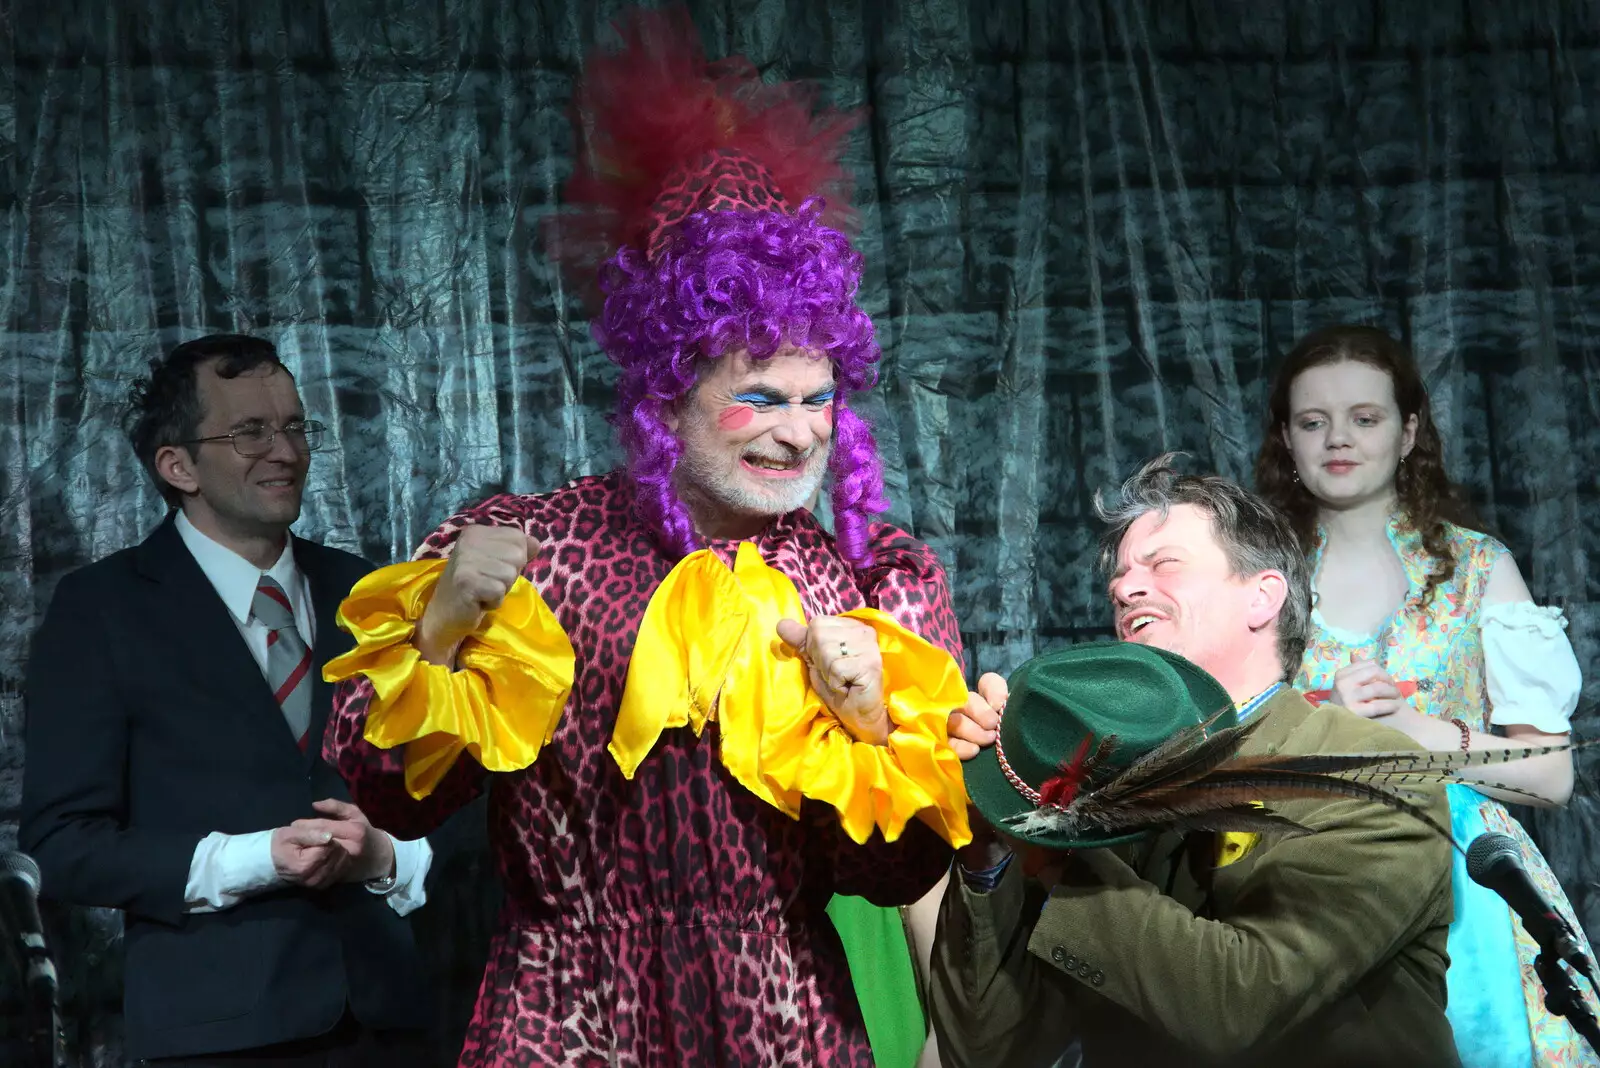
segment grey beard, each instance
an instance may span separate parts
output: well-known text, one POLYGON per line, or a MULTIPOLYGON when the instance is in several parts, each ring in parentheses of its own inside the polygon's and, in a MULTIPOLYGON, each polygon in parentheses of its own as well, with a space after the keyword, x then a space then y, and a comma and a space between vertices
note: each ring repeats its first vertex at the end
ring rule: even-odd
POLYGON ((721 472, 708 470, 710 466, 688 456, 681 458, 678 467, 678 478, 704 499, 744 515, 777 517, 807 506, 818 492, 825 477, 831 448, 818 450, 821 455, 812 458, 806 474, 765 493, 748 490, 734 479, 721 472))

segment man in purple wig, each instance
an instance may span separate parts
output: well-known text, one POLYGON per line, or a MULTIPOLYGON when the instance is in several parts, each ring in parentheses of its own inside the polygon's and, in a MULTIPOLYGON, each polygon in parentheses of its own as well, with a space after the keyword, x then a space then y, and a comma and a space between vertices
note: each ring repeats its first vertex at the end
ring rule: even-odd
POLYGON ((965 702, 960 643, 942 568, 924 544, 868 517, 885 506, 872 433, 847 402, 871 383, 879 353, 869 318, 855 304, 862 259, 825 217, 818 192, 843 186, 836 150, 849 122, 833 112, 817 116, 801 86, 765 86, 748 63, 707 64, 684 17, 641 14, 623 28, 623 50, 590 58, 579 98, 589 149, 567 193, 612 246, 598 277, 605 302, 594 331, 619 369, 617 418, 627 469, 577 480, 548 495, 501 495, 449 519, 408 562, 377 571, 351 593, 339 616, 358 646, 327 669, 340 686, 326 750, 375 826, 419 837, 484 789, 507 898, 461 1064, 872 1065, 872 1057, 839 939, 823 913, 836 890, 885 905, 910 904, 934 886, 969 835, 960 765, 946 738, 948 714, 965 702), (837 538, 804 508, 829 478, 837 538))

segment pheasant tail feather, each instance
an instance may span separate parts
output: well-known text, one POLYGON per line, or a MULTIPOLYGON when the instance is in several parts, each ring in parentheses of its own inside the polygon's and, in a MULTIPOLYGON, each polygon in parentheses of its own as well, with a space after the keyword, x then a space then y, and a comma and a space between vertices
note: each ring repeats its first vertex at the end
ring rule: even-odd
POLYGON ((1312 829, 1294 821, 1249 805, 1221 809, 1191 817, 1182 817, 1172 823, 1170 829, 1183 833, 1198 831, 1220 833, 1239 832, 1265 835, 1274 834, 1287 837, 1298 837, 1314 833, 1312 829))
POLYGON ((1252 771, 1235 774, 1224 772, 1195 785, 1189 793, 1197 794, 1176 799, 1185 804, 1200 804, 1204 795, 1211 794, 1213 805, 1225 799, 1233 801, 1246 797, 1267 802, 1321 797, 1340 796, 1378 803, 1405 813, 1421 822, 1461 851, 1451 832, 1411 797, 1421 796, 1410 791, 1392 789, 1343 777, 1283 771, 1252 771))
POLYGON ((1456 751, 1442 752, 1419 750, 1380 752, 1361 754, 1310 754, 1290 756, 1268 756, 1239 758, 1241 763, 1273 762, 1283 767, 1309 771, 1337 772, 1358 767, 1367 767, 1375 770, 1400 771, 1422 775, 1456 772, 1464 769, 1512 762, 1518 760, 1587 748, 1600 742, 1599 738, 1559 745, 1521 749, 1456 751))
POLYGON ((1203 723, 1180 731, 1130 765, 1127 769, 1094 790, 1095 800, 1100 805, 1113 805, 1135 797, 1148 798, 1170 789, 1181 787, 1233 759, 1261 723, 1259 719, 1238 726, 1218 729, 1208 734, 1222 712, 1203 723))

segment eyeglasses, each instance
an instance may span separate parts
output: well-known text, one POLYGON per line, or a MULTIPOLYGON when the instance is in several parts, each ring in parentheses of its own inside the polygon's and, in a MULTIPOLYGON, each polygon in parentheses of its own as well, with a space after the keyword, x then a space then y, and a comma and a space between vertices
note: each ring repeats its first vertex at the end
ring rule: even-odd
POLYGON ((306 454, 317 451, 321 446, 326 426, 318 421, 293 421, 278 429, 265 425, 254 425, 232 431, 226 434, 199 438, 176 443, 186 445, 229 440, 238 455, 247 458, 257 458, 267 455, 271 450, 279 433, 284 434, 296 451, 306 454))

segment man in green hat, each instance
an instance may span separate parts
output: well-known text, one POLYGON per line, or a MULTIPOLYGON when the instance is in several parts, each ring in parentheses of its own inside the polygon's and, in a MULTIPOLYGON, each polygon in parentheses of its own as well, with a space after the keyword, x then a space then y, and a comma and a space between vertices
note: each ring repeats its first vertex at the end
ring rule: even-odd
MULTIPOLYGON (((952 741, 964 757, 977 837, 962 853, 944 899, 932 967, 931 1010, 946 1066, 1054 1066, 1077 1043, 1084 1066, 1457 1066, 1445 1012, 1446 931, 1451 918, 1450 845, 1437 829, 1400 808, 1338 792, 1259 804, 1237 800, 1232 827, 1292 820, 1291 833, 1177 832, 1182 813, 1150 821, 1162 794, 1143 792, 1143 824, 1126 816, 1134 801, 1105 787, 1135 759, 1169 743, 1247 724, 1239 757, 1415 750, 1402 734, 1336 707, 1315 708, 1282 682, 1299 665, 1311 614, 1305 558, 1286 523, 1266 504, 1224 478, 1177 476, 1163 457, 1142 469, 1112 502, 1096 501, 1108 527, 1103 552, 1120 642, 1075 647, 1034 659, 1005 682, 990 674, 951 724, 952 741)), ((1436 823, 1450 825, 1443 786, 1428 786, 1411 796, 1436 823)), ((1246 778, 1237 797, 1280 796, 1246 778)))

